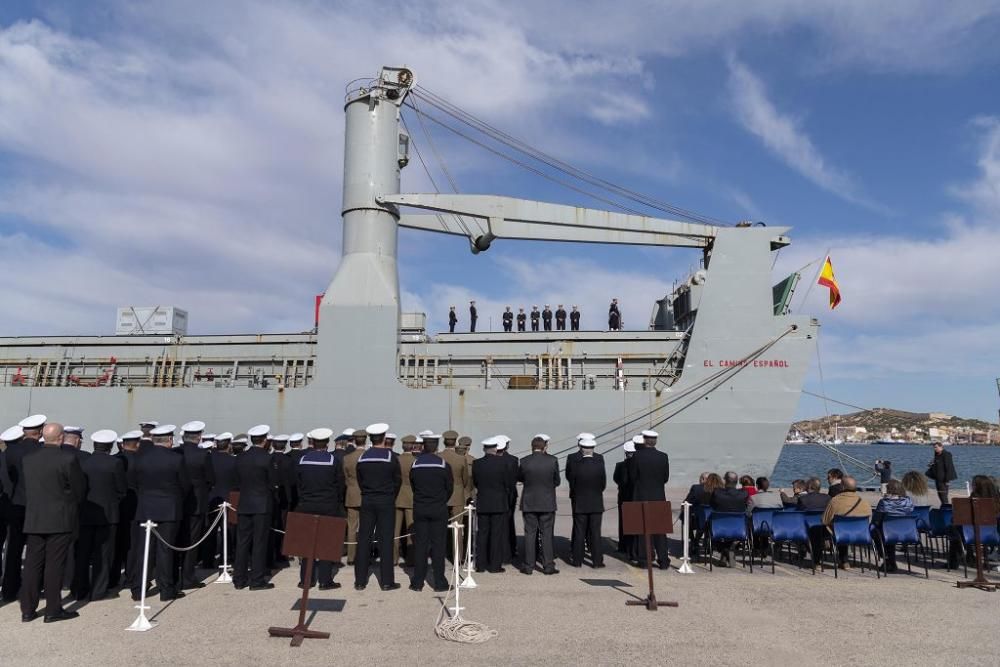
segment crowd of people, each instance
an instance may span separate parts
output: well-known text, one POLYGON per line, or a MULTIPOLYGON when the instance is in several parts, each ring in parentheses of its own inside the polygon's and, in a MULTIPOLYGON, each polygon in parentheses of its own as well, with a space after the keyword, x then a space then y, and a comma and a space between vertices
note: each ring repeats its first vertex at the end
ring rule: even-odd
MULTIPOLYGON (((223 551, 233 555, 232 580, 236 589, 267 590, 273 570, 290 565, 281 551, 281 538, 289 511, 345 518, 346 565, 353 566, 355 590, 365 590, 376 559, 379 585, 385 591, 401 588, 395 580, 397 566, 411 567, 409 589, 421 591, 428 577, 434 591, 447 591, 448 522, 457 518, 473 529, 466 505, 475 504, 474 561, 478 572, 503 572, 505 564, 516 563, 521 573, 556 574, 553 540, 557 488, 564 479, 569 486, 573 517, 570 565, 604 567, 602 525, 606 480, 605 464, 592 433, 578 434, 578 450, 566 457, 564 468, 548 450, 549 436, 540 433, 530 440, 530 453, 520 458, 510 455, 510 438, 500 435, 482 440, 483 457, 468 455, 471 439, 450 430, 438 435, 429 430, 399 438, 401 453, 386 423, 334 434, 328 427, 306 433, 274 434, 263 424, 241 434, 210 434, 201 420, 178 426, 148 421, 121 435, 105 428, 90 435, 93 452, 83 450, 84 429, 50 422, 45 415, 34 415, 1 433, 0 474, 5 529, 0 534, 5 553, 0 591, 3 602, 20 601, 23 622, 35 620, 41 593, 45 596, 44 622, 75 618, 79 612, 63 609, 62 590, 68 587, 71 599, 84 603, 115 597, 125 588, 136 601, 154 585, 163 602, 183 597, 186 590, 204 587, 198 569, 218 569, 223 551), (155 524, 147 580, 143 580, 143 532, 148 521, 155 524), (519 558, 514 519, 519 497, 524 526, 523 552, 519 558), (235 520, 235 530, 221 530, 222 522, 235 520)), ((657 433, 646 430, 625 445, 627 459, 614 468, 620 503, 629 500, 664 500, 669 473, 668 455, 656 450, 657 433)), ((334 578, 344 562, 316 561, 311 581, 305 581, 306 563, 300 562, 300 587, 340 588, 334 578)), ((619 534, 618 548, 643 567, 646 553, 619 534)), ((670 566, 665 534, 652 540, 660 568, 670 566)), ((466 558, 464 540, 451 559, 466 558)))
MULTIPOLYGON (((536 304, 532 306, 530 312, 526 313, 524 307, 519 307, 516 315, 508 304, 501 316, 503 332, 513 332, 516 323, 516 332, 526 332, 529 321, 531 332, 552 331, 554 321, 556 331, 565 331, 568 320, 571 331, 579 331, 581 314, 575 304, 568 313, 562 304, 558 304, 556 310, 552 310, 549 304, 545 304, 541 311, 536 304)), ((608 312, 608 330, 617 331, 622 329, 622 318, 617 299, 612 299, 608 312)), ((469 305, 469 331, 475 333, 478 319, 478 312, 474 299, 469 305)), ((459 320, 454 304, 448 311, 449 333, 454 333, 459 320)))

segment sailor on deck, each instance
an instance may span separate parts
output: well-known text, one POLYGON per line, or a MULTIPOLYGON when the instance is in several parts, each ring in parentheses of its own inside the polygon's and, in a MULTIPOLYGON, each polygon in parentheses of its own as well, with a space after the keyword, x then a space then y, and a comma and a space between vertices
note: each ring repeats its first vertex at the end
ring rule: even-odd
POLYGON ((580 323, 580 318, 581 314, 578 309, 577 305, 574 305, 569 315, 570 322, 570 326, 572 331, 579 331, 580 323))
POLYGON ((373 446, 358 458, 356 466, 357 481, 361 492, 361 497, 355 566, 355 590, 363 590, 369 581, 369 567, 373 534, 377 541, 380 557, 380 583, 383 591, 399 589, 400 585, 394 581, 394 564, 391 559, 393 535, 395 500, 401 485, 401 475, 397 455, 385 446, 384 437, 389 425, 382 423, 375 423, 366 428, 373 446))
POLYGON ((454 487, 452 472, 447 462, 436 454, 437 438, 424 438, 423 453, 416 457, 409 471, 412 492, 415 541, 413 574, 409 588, 418 591, 422 589, 426 577, 428 552, 431 558, 432 584, 434 592, 448 591, 448 583, 444 573, 444 562, 449 516, 448 504, 454 487))
POLYGON ((507 306, 502 316, 503 327, 505 332, 511 332, 513 327, 514 314, 513 313, 510 306, 507 306))
POLYGON ((519 308, 519 311, 517 315, 517 332, 525 332, 526 328, 526 321, 527 317, 525 313, 523 308, 519 308))
POLYGON ((562 304, 559 304, 557 309, 555 312, 556 325, 556 329, 563 331, 566 329, 566 322, 567 314, 562 304))
POLYGON ((552 331, 552 323, 553 313, 548 304, 546 304, 542 312, 543 327, 545 331, 552 331))
POLYGON ((455 306, 451 306, 449 312, 448 319, 449 317, 449 332, 453 334, 458 321, 457 315, 455 311, 455 306))
POLYGON ((539 322, 541 314, 538 310, 537 305, 533 305, 532 310, 530 314, 531 324, 531 330, 535 332, 539 331, 539 322))
POLYGON ((618 305, 617 299, 613 299, 609 307, 609 322, 608 326, 610 331, 618 331, 621 327, 621 314, 618 305))
POLYGON ((474 300, 470 302, 470 332, 475 332, 476 328, 476 323, 478 318, 477 311, 474 300))

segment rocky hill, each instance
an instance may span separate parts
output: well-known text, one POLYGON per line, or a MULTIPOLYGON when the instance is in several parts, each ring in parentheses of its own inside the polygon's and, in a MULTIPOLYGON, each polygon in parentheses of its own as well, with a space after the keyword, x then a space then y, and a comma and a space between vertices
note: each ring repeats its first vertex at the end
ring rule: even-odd
POLYGON ((998 425, 977 419, 964 418, 940 413, 917 413, 887 408, 877 408, 873 410, 820 417, 796 422, 792 426, 792 431, 813 436, 833 434, 836 428, 842 434, 846 431, 867 431, 868 438, 858 438, 859 440, 905 436, 923 439, 929 437, 949 439, 953 436, 980 434, 987 436, 998 431, 998 425))

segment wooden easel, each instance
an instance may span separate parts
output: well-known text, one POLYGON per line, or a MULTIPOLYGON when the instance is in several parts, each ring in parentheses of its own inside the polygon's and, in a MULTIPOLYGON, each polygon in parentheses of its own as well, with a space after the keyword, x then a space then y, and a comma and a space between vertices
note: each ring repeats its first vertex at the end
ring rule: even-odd
POLYGON ((981 526, 997 526, 997 509, 995 500, 991 498, 954 498, 952 503, 953 511, 953 518, 952 522, 954 526, 972 526, 974 531, 977 575, 975 579, 967 581, 960 581, 956 584, 958 588, 976 588, 987 591, 996 591, 1000 584, 988 581, 985 577, 983 567, 984 557, 981 538, 981 526))
POLYGON ((300 646, 305 638, 329 639, 330 633, 310 630, 306 621, 309 591, 311 587, 314 560, 336 561, 340 559, 346 528, 345 518, 293 512, 288 512, 286 522, 286 530, 281 551, 284 555, 304 558, 306 563, 302 589, 298 621, 295 627, 289 628, 272 626, 268 630, 269 636, 292 637, 290 645, 294 647, 300 646))
POLYGON ((669 501, 635 501, 622 503, 622 513, 623 535, 644 535, 649 593, 644 600, 626 600, 626 606, 645 606, 647 610, 656 611, 660 606, 671 607, 678 607, 677 601, 657 601, 655 596, 652 563, 653 559, 652 544, 652 535, 663 535, 672 533, 673 525, 671 507, 669 501))

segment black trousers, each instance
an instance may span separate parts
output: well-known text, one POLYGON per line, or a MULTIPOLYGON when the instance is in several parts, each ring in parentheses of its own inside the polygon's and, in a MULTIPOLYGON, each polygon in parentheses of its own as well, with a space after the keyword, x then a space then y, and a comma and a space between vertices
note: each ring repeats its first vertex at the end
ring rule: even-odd
POLYGON ((450 322, 449 325, 449 331, 450 333, 454 333, 454 331, 456 324, 455 322, 450 322))
POLYGON ((601 526, 603 513, 574 513, 572 532, 573 536, 572 557, 574 564, 578 565, 583 562, 585 546, 589 547, 592 562, 595 566, 603 564, 603 553, 601 533, 601 526))
POLYGON ((579 329, 579 323, 577 322, 571 322, 571 330, 574 331, 578 331, 579 329))
POLYGON ((546 320, 543 322, 544 330, 547 331, 551 331, 552 329, 552 321, 550 320, 546 320))
MULTIPOLYGON (((311 580, 308 584, 310 588, 318 582, 321 585, 329 585, 333 583, 333 574, 334 570, 332 561, 314 560, 311 580)), ((299 581, 300 585, 305 585, 306 567, 307 559, 300 559, 300 577, 299 581)))
POLYGON ((0 588, 0 595, 4 601, 12 601, 18 598, 22 577, 22 556, 26 543, 26 537, 23 531, 25 512, 25 506, 12 504, 9 506, 8 521, 8 530, 6 556, 4 566, 2 588, 0 588))
POLYGON ((511 332, 512 330, 512 323, 510 322, 505 322, 504 321, 503 326, 505 332, 511 332))
POLYGON ((266 584, 269 574, 267 567, 267 562, 269 538, 271 519, 271 512, 261 514, 238 514, 237 534, 237 547, 234 565, 233 580, 234 585, 240 587, 248 584, 254 586, 266 584))
POLYGON ((566 324, 565 320, 557 320, 556 322, 556 326, 557 330, 565 331, 566 329, 566 324))
MULTIPOLYGON (((667 537, 663 534, 650 536, 651 550, 656 557, 659 564, 664 566, 670 562, 667 546, 667 537)), ((645 565, 647 556, 644 536, 634 536, 638 556, 637 559, 641 565, 645 565)))
POLYGON ((949 482, 939 482, 935 481, 936 492, 942 505, 950 505, 949 492, 949 482))
POLYGON ((432 585, 436 588, 444 588, 448 586, 444 571, 446 542, 448 538, 448 523, 449 515, 447 507, 422 507, 414 505, 414 567, 410 585, 423 587, 427 572, 428 554, 431 560, 432 585))
POLYGON ((539 322, 536 320, 532 320, 531 325, 531 329, 534 333, 535 332, 539 331, 539 322))
POLYGON ((35 612, 38 606, 41 588, 44 582, 46 604, 44 615, 51 616, 62 610, 62 582, 67 557, 73 541, 73 533, 57 533, 55 534, 32 534, 27 536, 27 550, 24 562, 23 581, 20 592, 20 603, 22 614, 29 614, 35 612))
POLYGON ((543 567, 554 567, 554 546, 553 542, 554 522, 555 512, 540 513, 536 512, 523 512, 524 530, 524 551, 523 566, 533 569, 536 561, 536 550, 540 539, 543 567))
MULTIPOLYGON (((180 530, 178 546, 188 547, 203 537, 207 526, 205 513, 196 513, 186 517, 180 530)), ((200 556, 200 545, 199 548, 191 549, 183 553, 180 582, 182 588, 191 588, 197 581, 195 569, 200 556)))
POLYGON ((498 572, 502 566, 508 518, 508 513, 481 513, 477 514, 478 526, 476 538, 476 545, 477 549, 476 558, 477 569, 485 569, 491 572, 498 572))
POLYGON ((394 584, 394 564, 392 560, 393 549, 392 547, 395 524, 395 503, 391 501, 386 503, 367 503, 363 500, 359 515, 358 542, 355 557, 355 585, 367 585, 369 578, 369 570, 373 537, 378 545, 380 570, 379 579, 382 586, 394 584))
MULTIPOLYGON (((150 549, 152 558, 155 551, 155 576, 161 600, 172 600, 178 591, 177 585, 175 551, 167 546, 163 541, 175 545, 180 525, 180 521, 153 521, 158 525, 155 529, 163 539, 157 539, 156 535, 151 535, 150 549)), ((149 581, 141 582, 142 562, 144 543, 144 528, 142 542, 138 555, 138 571, 135 579, 140 582, 140 586, 148 586, 149 581)), ((134 588, 132 592, 138 592, 138 588, 134 588)))
POLYGON ((504 556, 504 562, 513 562, 517 555, 517 538, 514 517, 516 509, 516 497, 510 501, 510 509, 506 514, 507 528, 506 526, 507 536, 507 542, 505 546, 504 556))
POLYGON ((75 545, 75 570, 72 589, 75 598, 79 600, 88 599, 94 601, 102 599, 107 594, 110 584, 112 563, 116 541, 117 524, 105 524, 103 525, 82 525, 75 545))
POLYGON ((518 332, 525 332, 525 323, 523 322, 518 322, 517 329, 518 332))
POLYGON ((470 321, 470 332, 475 332, 477 318, 472 318, 470 321))
POLYGON ((133 522, 123 516, 115 533, 113 553, 110 569, 109 586, 113 589, 123 582, 128 587, 128 575, 130 571, 128 558, 131 551, 133 527, 133 522), (123 578, 123 569, 126 574, 123 578))

